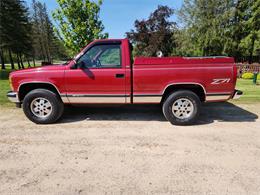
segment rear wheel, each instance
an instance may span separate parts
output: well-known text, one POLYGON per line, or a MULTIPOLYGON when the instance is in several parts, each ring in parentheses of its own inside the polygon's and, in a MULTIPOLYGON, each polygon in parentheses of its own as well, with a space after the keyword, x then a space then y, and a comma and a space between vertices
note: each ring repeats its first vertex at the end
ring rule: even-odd
POLYGON ((199 97, 194 93, 190 91, 186 90, 182 90, 173 93, 167 97, 163 104, 162 109, 163 109, 163 113, 167 120, 171 122, 172 124, 177 125, 190 125, 194 123, 198 117, 199 116, 201 103, 199 97))
POLYGON ((56 122, 61 116, 63 114, 64 106, 62 102, 56 93, 53 92, 45 89, 35 89, 28 93, 25 97, 23 101, 23 110, 28 119, 29 119, 33 122, 39 124, 48 124, 56 122))

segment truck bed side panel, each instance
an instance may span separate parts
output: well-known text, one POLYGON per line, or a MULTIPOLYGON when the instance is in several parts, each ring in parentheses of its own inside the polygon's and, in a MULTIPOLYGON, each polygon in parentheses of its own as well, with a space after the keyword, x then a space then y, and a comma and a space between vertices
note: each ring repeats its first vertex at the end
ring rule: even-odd
POLYGON ((232 94, 234 90, 233 65, 232 63, 221 63, 219 64, 194 64, 160 65, 134 65, 133 70, 133 76, 134 74, 133 83, 133 93, 134 103, 159 103, 163 94, 165 89, 170 85, 185 84, 195 84, 199 85, 203 87, 206 94, 206 101, 223 100, 229 99, 232 94))

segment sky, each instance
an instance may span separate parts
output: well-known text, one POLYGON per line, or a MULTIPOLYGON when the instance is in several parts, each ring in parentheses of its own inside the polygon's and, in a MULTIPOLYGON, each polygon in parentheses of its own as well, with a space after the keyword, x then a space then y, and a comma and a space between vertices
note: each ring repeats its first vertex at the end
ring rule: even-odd
MULTIPOLYGON (((134 22, 137 18, 139 20, 148 18, 151 12, 152 12, 156 9, 158 5, 166 5, 174 9, 180 9, 183 0, 104 0, 101 8, 100 17, 105 27, 104 32, 108 32, 110 38, 125 38, 125 33, 129 31, 134 28, 134 22)), ((58 7, 58 5, 55 0, 37 0, 43 3, 46 3, 49 14, 51 17, 51 11, 58 7)), ((28 6, 32 5, 31 4, 32 0, 26 0, 28 6)), ((174 15, 171 19, 173 20, 177 20, 174 15)))

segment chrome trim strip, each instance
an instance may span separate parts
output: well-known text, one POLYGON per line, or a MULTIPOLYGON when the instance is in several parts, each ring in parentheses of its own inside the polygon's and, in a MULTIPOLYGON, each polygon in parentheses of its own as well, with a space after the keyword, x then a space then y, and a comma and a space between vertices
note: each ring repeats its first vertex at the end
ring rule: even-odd
POLYGON ((231 95, 231 93, 229 92, 220 92, 216 93, 207 93, 206 95, 212 96, 217 95, 231 95))
POLYGON ((126 103, 126 97, 116 97, 108 96, 98 97, 94 96, 90 97, 92 96, 85 97, 81 96, 83 97, 68 97, 69 103, 87 103, 85 104, 92 103, 122 103, 122 104, 126 103))
POLYGON ((20 101, 19 101, 17 92, 9 91, 7 94, 7 96, 9 100, 10 101, 14 103, 20 103, 20 101))
POLYGON ((19 91, 19 90, 22 85, 26 84, 35 83, 33 84, 38 83, 40 83, 49 84, 53 86, 54 87, 56 87, 55 88, 59 94, 60 96, 61 94, 57 87, 56 86, 57 85, 52 84, 54 83, 43 81, 32 81, 30 82, 24 82, 20 84, 18 88, 18 93, 19 91))
POLYGON ((113 94, 69 94, 65 95, 69 98, 72 97, 126 97, 126 95, 118 94, 119 95, 113 94))
POLYGON ((68 97, 67 98, 66 94, 61 94, 61 98, 64 104, 65 102, 65 104, 68 103, 66 104, 70 103, 68 97))
POLYGON ((156 96, 160 97, 163 95, 157 94, 135 94, 132 96, 137 97, 143 97, 156 96))
POLYGON ((148 95, 134 95, 133 98, 133 103, 160 103, 162 98, 162 95, 150 95, 146 94, 148 95))
MULTIPOLYGON (((71 94, 65 95, 67 94, 62 94, 61 97, 65 104, 66 103, 112 103, 131 103, 131 96, 127 95, 128 96, 124 95, 104 94, 71 94), (66 97, 68 100, 68 101, 65 99, 66 97)), ((161 101, 162 95, 152 95, 149 94, 145 95, 134 95, 133 99, 133 103, 160 103, 161 101)))
POLYGON ((206 94, 207 94, 205 87, 201 84, 200 83, 192 82, 185 82, 181 83, 172 83, 167 85, 164 89, 162 93, 163 94, 164 94, 166 89, 170 86, 175 85, 190 85, 188 84, 194 85, 198 85, 202 87, 205 95, 206 94))
POLYGON ((84 104, 93 103, 123 103, 121 104, 128 103, 128 98, 130 101, 130 96, 128 96, 121 94, 115 95, 117 94, 66 94, 62 94, 61 97, 63 99, 64 103, 80 103, 84 104), (66 97, 68 100, 67 102, 65 99, 66 97))
POLYGON ((206 97, 206 101, 213 101, 224 100, 228 100, 230 98, 231 94, 212 94, 208 95, 207 93, 206 97))
POLYGON ((127 96, 126 97, 126 103, 129 104, 131 103, 131 96, 129 95, 127 96))

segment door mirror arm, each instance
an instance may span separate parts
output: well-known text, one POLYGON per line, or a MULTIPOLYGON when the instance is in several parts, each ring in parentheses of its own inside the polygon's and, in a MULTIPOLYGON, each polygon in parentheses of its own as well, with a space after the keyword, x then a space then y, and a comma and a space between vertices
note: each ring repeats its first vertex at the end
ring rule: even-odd
POLYGON ((71 69, 77 69, 77 63, 73 64, 70 68, 71 69))
POLYGON ((77 61, 72 67, 71 65, 71 69, 87 69, 87 65, 86 67, 84 61, 82 61, 78 63, 77 61))

